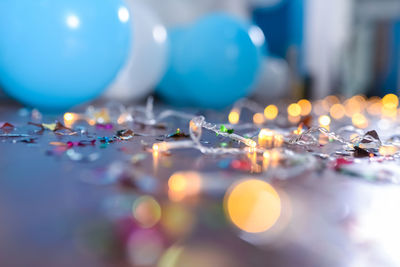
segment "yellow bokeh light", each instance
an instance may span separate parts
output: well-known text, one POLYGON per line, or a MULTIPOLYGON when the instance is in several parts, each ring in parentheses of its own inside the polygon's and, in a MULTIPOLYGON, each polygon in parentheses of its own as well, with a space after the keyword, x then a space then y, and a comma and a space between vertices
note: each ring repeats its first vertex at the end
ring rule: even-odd
POLYGON ((397 108, 393 105, 389 105, 383 105, 381 111, 383 117, 391 118, 395 119, 397 116, 397 108))
POLYGON ((364 115, 360 113, 357 113, 352 116, 352 121, 353 125, 359 128, 363 128, 361 129, 367 128, 369 124, 367 119, 364 115))
POLYGON ((75 114, 71 113, 65 113, 64 116, 64 120, 67 121, 71 121, 75 120, 75 114))
POLYGON ((397 108, 399 104, 399 100, 397 96, 393 94, 388 94, 383 97, 382 102, 383 106, 389 108, 397 108))
POLYGON ((334 104, 330 109, 330 116, 335 119, 338 120, 342 119, 345 115, 346 111, 343 105, 339 104, 334 104))
POLYGON ((355 114, 360 113, 361 113, 363 108, 358 98, 354 98, 354 97, 345 101, 344 105, 346 112, 346 116, 351 117, 355 114))
POLYGON ((301 114, 301 108, 299 104, 295 103, 289 105, 287 110, 289 115, 295 117, 300 116, 301 114))
POLYGON ((279 111, 277 107, 278 106, 272 105, 270 105, 266 107, 264 111, 264 115, 266 119, 270 120, 274 120, 278 115, 279 111))
POLYGON ((201 179, 200 175, 196 172, 179 172, 174 174, 170 177, 168 182, 169 192, 169 197, 174 201, 180 201, 189 196, 193 196, 199 193, 201 189, 201 179))
POLYGON ((134 217, 141 227, 146 228, 150 228, 157 224, 161 218, 161 208, 159 204, 153 197, 149 196, 142 196, 135 201, 133 205, 133 215, 134 217))
POLYGON ((234 125, 238 123, 240 119, 240 113, 238 109, 233 109, 230 113, 228 117, 229 122, 234 125))
POLYGON ((260 113, 256 113, 255 115, 254 113, 253 120, 254 124, 262 124, 266 121, 265 120, 264 114, 260 113))
POLYGON ((397 147, 390 145, 386 145, 388 146, 381 146, 379 149, 379 151, 380 155, 385 156, 393 156, 398 151, 397 147))
POLYGON ((249 180, 245 180, 236 185, 232 189, 228 191, 225 197, 225 205, 227 213, 233 224, 243 231, 251 233, 260 233, 268 230, 275 225, 281 214, 281 201, 278 193, 272 186, 265 182, 260 180, 251 179, 249 180))
POLYGON ((301 99, 303 100, 299 100, 297 104, 301 107, 301 114, 299 115, 306 116, 310 114, 312 110, 312 106, 311 102, 305 99, 301 99))
POLYGON ((322 115, 324 116, 320 116, 318 120, 319 124, 324 127, 329 126, 331 122, 331 118, 327 115, 322 115))

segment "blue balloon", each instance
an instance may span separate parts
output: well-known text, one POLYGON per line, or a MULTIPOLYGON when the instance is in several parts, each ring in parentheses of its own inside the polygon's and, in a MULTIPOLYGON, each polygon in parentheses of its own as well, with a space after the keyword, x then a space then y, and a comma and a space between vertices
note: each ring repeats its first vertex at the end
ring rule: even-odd
POLYGON ((5 0, 0 0, 0 82, 8 94, 27 105, 46 110, 63 110, 92 99, 99 95, 112 81, 128 57, 131 39, 130 13, 122 0, 5 0))
POLYGON ((265 39, 262 32, 257 26, 243 22, 236 18, 222 13, 216 13, 207 16, 200 20, 194 25, 186 29, 172 29, 169 34, 171 43, 170 47, 169 66, 166 74, 158 87, 157 91, 162 98, 171 103, 178 105, 193 105, 201 107, 222 108, 228 106, 238 99, 246 96, 251 92, 260 72, 262 59, 265 54, 265 39))

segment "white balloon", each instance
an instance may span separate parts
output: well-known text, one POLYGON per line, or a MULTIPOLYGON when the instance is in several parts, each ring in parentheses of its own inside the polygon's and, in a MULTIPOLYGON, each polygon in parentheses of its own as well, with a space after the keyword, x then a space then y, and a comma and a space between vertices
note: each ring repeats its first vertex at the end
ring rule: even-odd
POLYGON ((264 59, 260 76, 253 93, 253 97, 261 101, 266 103, 286 97, 287 97, 290 92, 289 84, 290 78, 290 69, 288 64, 285 59, 270 57, 265 59, 264 59))
POLYGON ((130 9, 133 33, 133 38, 131 54, 125 66, 121 71, 115 81, 105 93, 105 97, 125 102, 128 101, 136 101, 140 100, 152 92, 155 86, 158 84, 165 72, 167 58, 168 40, 167 31, 156 14, 146 6, 134 0, 125 0, 130 9))

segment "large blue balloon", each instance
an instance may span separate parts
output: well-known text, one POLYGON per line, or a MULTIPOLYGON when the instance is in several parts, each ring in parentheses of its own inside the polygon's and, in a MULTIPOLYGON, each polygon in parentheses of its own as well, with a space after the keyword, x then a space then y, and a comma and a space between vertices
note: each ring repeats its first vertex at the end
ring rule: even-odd
POLYGON ((168 71, 159 86, 158 93, 169 102, 178 105, 193 105, 203 107, 221 108, 231 104, 236 100, 249 94, 257 80, 263 56, 265 56, 265 40, 262 31, 256 26, 243 22, 236 18, 222 13, 217 13, 206 16, 194 25, 186 29, 174 29, 170 31, 170 54, 168 71))
POLYGON ((97 96, 111 83, 118 71, 123 65, 129 53, 131 40, 130 17, 129 11, 122 0, 0 0, 0 82, 8 94, 25 104, 43 109, 54 110, 62 110, 92 99, 97 96))

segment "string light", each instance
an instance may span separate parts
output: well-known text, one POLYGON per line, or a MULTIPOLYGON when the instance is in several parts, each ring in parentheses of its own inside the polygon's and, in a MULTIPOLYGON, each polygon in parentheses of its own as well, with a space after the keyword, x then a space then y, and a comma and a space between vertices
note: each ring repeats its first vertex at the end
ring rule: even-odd
POLYGON ((329 116, 325 115, 321 116, 320 116, 318 120, 320 125, 323 126, 329 126, 331 122, 331 118, 329 116))

